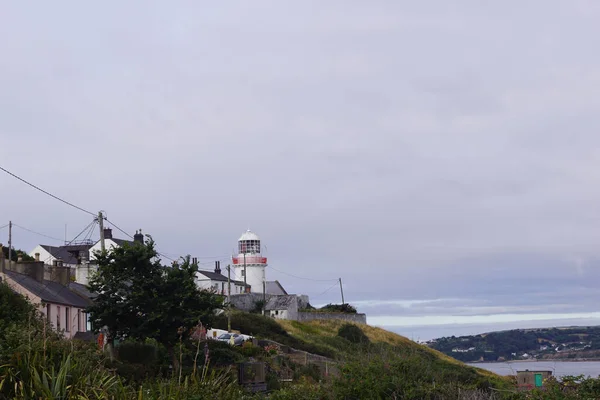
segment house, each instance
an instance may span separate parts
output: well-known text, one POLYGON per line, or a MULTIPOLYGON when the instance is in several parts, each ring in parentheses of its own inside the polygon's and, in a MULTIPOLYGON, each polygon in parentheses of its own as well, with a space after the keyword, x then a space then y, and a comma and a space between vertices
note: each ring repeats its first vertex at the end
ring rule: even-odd
POLYGON ((250 291, 250 286, 242 281, 232 280, 228 283, 228 277, 223 275, 220 268, 220 263, 218 260, 215 264, 215 271, 201 270, 197 271, 196 284, 201 289, 213 289, 217 294, 225 295, 242 294, 250 291), (231 293, 229 293, 229 284, 231 285, 231 293))
MULTIPOLYGON (((87 285, 90 273, 97 270, 95 252, 101 251, 101 240, 95 242, 89 241, 73 242, 63 246, 37 245, 28 255, 38 258, 45 263, 51 265, 57 262, 61 262, 64 267, 70 267, 76 282, 87 285)), ((115 238, 113 237, 111 228, 106 228, 103 230, 105 242, 105 248, 109 251, 114 248, 119 247, 126 243, 131 244, 137 242, 144 243, 144 237, 141 230, 136 231, 133 241, 115 238)))
POLYGON ((544 370, 536 371, 532 371, 526 370, 524 371, 517 371, 517 385, 519 389, 530 389, 539 388, 543 387, 544 381, 552 375, 552 371, 544 370))
POLYGON ((77 334, 84 333, 89 330, 88 316, 85 310, 91 304, 91 300, 78 293, 71 281, 70 268, 55 261, 54 265, 47 265, 38 258, 34 261, 28 262, 19 261, 15 262, 6 261, 0 251, 0 279, 5 282, 16 292, 25 296, 34 304, 38 305, 40 310, 55 329, 63 333, 65 337, 72 338, 77 334))
MULTIPOLYGON (((111 249, 122 246, 126 243, 131 245, 137 242, 144 244, 144 236, 141 229, 135 233, 133 237, 133 241, 129 240, 114 238, 112 234, 112 230, 109 228, 105 228, 104 231, 105 248, 110 251, 111 249)), ((95 253, 101 251, 101 242, 97 241, 89 250, 89 257, 88 259, 92 262, 96 260, 95 253)))
POLYGON ((273 296, 268 299, 266 303, 265 308, 266 315, 276 319, 283 319, 298 320, 298 311, 299 307, 298 300, 298 296, 294 295, 281 295, 279 296, 273 296))

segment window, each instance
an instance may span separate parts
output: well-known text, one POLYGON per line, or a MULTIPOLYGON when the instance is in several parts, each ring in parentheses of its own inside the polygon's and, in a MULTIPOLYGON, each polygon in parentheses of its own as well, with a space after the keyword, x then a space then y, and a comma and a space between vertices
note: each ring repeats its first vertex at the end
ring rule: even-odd
POLYGON ((46 306, 46 314, 47 320, 50 324, 51 320, 51 306, 52 305, 48 304, 46 306))
POLYGON ((65 330, 66 332, 70 332, 70 314, 70 309, 69 307, 65 307, 65 330))
POLYGON ((247 271, 243 270, 242 269, 241 274, 243 278, 245 276, 245 272, 247 271))
POLYGON ((61 328, 60 319, 60 306, 57 306, 56 309, 57 309, 56 322, 56 327, 59 332, 61 328))
POLYGON ((81 324, 81 310, 78 309, 77 312, 77 332, 82 331, 81 324))

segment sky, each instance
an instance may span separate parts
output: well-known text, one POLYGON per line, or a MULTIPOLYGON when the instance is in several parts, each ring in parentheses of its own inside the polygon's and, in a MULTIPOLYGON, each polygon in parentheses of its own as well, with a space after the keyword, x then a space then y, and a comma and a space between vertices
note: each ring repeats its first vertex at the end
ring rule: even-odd
MULTIPOLYGON (((155 239, 160 252, 172 258, 190 253, 210 269, 216 259, 227 263, 242 232, 249 228, 260 235, 268 262, 267 279, 278 279, 290 293, 308 294, 315 305, 341 301, 336 279, 342 278, 345 300, 367 314, 368 322, 417 339, 507 328, 600 323, 597 304, 600 293, 600 96, 600 25, 600 5, 597 1, 527 0, 521 2, 354 0, 284 2, 273 0, 214 2, 189 1, 103 2, 54 1, 37 4, 35 8, 15 0, 1 3, 0 15, 0 166, 92 213, 104 210, 109 220, 132 235, 138 228, 155 239)), ((14 246, 30 251, 37 244, 58 244, 66 236, 70 241, 92 221, 92 216, 49 197, 0 172, 0 227, 12 219, 14 246), (35 235, 22 227, 57 239, 35 235)), ((0 229, 0 242, 7 243, 7 228, 0 229)))

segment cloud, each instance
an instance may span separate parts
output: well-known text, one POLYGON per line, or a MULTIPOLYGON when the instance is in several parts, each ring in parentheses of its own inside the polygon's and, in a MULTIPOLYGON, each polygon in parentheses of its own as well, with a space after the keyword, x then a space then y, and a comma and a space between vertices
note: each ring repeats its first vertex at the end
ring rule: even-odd
MULTIPOLYGON (((131 233, 140 227, 155 237, 161 252, 228 259, 239 233, 248 228, 258 231, 268 248, 269 278, 279 278, 291 292, 314 294, 316 302, 336 301, 337 291, 326 291, 331 283, 297 279, 276 270, 316 280, 343 278, 347 299, 359 302, 374 315, 439 312, 443 315, 475 313, 533 314, 545 306, 553 314, 591 312, 595 289, 600 191, 597 184, 600 141, 597 112, 600 56, 593 50, 600 10, 595 4, 533 1, 520 8, 474 2, 457 7, 442 1, 408 4, 382 0, 367 4, 356 1, 306 2, 293 5, 273 1, 204 5, 188 2, 167 5, 155 1, 142 9, 121 3, 42 5, 33 10, 18 3, 6 5, 0 26, 2 61, 0 65, 0 164, 72 202, 95 211, 103 208, 114 222, 131 233), (465 303, 421 303, 417 301, 463 298, 465 303), (417 300, 408 308, 393 303, 417 300)), ((1 176, 0 217, 55 237, 74 236, 89 223, 89 217, 28 188, 7 176, 1 176)), ((20 232, 14 241, 26 250, 44 239, 20 232)))

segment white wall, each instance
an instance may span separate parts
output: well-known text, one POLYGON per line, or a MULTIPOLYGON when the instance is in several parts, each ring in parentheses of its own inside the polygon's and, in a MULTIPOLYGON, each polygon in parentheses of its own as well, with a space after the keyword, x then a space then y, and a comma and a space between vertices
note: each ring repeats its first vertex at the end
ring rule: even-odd
POLYGON ((82 264, 75 267, 75 281, 80 284, 87 285, 89 280, 90 275, 97 272, 98 266, 95 264, 92 265, 88 264, 82 264))
POLYGON ((271 317, 277 319, 288 319, 288 311, 286 310, 270 310, 269 312, 271 317))
MULTIPOLYGON (((89 260, 96 260, 96 258, 94 255, 95 252, 101 250, 101 244, 99 240, 95 245, 90 248, 89 253, 89 260)), ((105 239, 105 247, 108 251, 114 248, 119 247, 119 245, 111 239, 105 239)))
POLYGON ((56 329, 61 331, 66 338, 72 338, 78 332, 87 332, 87 315, 84 310, 84 309, 51 303, 41 307, 44 314, 55 330, 56 329))
MULTIPOLYGON (((247 275, 246 280, 247 284, 251 285, 251 293, 263 293, 263 281, 265 281, 265 265, 256 266, 254 265, 246 265, 246 271, 247 275)), ((244 275, 243 273, 244 269, 244 265, 234 265, 235 280, 244 281, 244 275)))
MULTIPOLYGON (((200 271, 197 273, 196 282, 197 286, 201 289, 214 289, 218 293, 228 295, 228 284, 226 281, 222 281, 212 280, 208 278, 200 271)), ((244 286, 231 281, 231 294, 238 294, 244 292, 244 286)))

